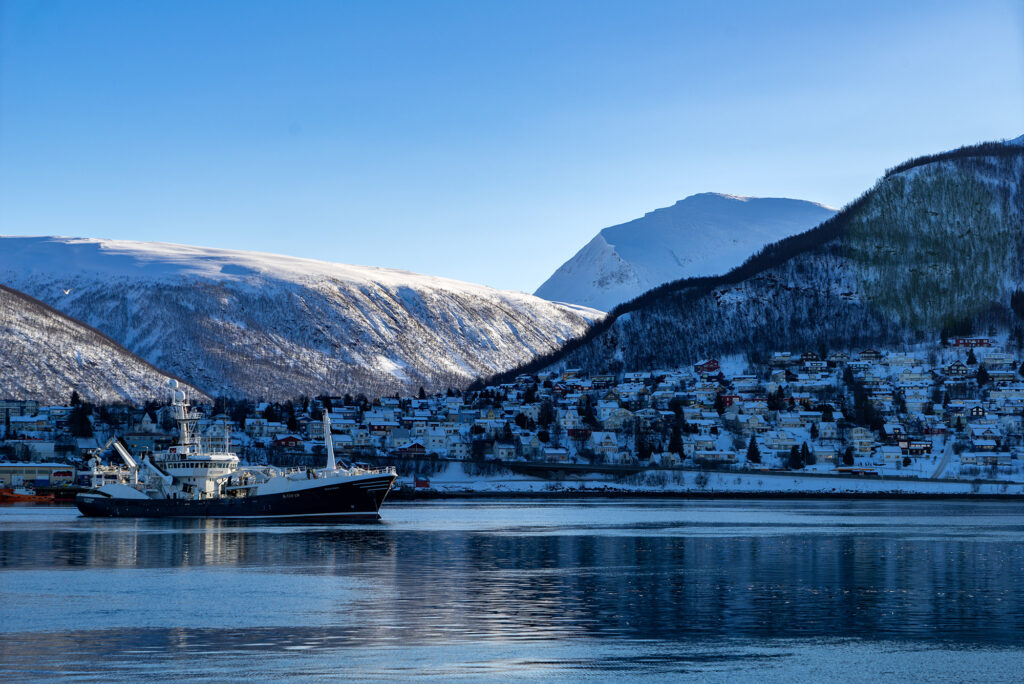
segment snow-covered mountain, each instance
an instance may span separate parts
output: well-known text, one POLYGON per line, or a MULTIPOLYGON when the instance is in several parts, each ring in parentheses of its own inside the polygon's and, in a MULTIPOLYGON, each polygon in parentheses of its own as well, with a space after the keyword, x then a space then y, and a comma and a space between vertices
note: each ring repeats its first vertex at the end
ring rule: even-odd
MULTIPOLYGON (((74 390, 85 400, 95 402, 123 402, 138 403, 150 399, 166 399, 170 377, 97 331, 20 292, 0 285, 0 397, 37 400, 45 403, 66 402, 74 390)), ((204 397, 194 391, 192 396, 204 397)))
POLYGON ((601 312, 551 302, 525 294, 389 269, 352 266, 281 256, 157 243, 54 237, 0 237, 0 280, 100 330, 139 356, 211 393, 285 399, 303 394, 363 392, 369 395, 463 386, 475 377, 503 370, 553 349, 584 332, 601 312))
POLYGON ((713 193, 703 193, 688 197, 672 206, 655 210, 636 220, 603 229, 544 283, 535 294, 548 300, 570 302, 607 311, 655 287, 681 278, 722 274, 741 263, 765 245, 809 229, 834 215, 835 210, 816 203, 792 199, 743 197, 713 193))
POLYGON ((991 142, 910 160, 888 171, 881 181, 827 222, 767 247, 750 260, 722 276, 677 281, 642 295, 594 326, 585 337, 548 356, 508 372, 505 376, 548 368, 574 367, 594 372, 664 368, 687 364, 702 358, 736 354, 766 357, 770 351, 845 350, 934 342, 941 337, 972 334, 1008 336, 1015 344, 1024 345, 1024 147, 991 142))

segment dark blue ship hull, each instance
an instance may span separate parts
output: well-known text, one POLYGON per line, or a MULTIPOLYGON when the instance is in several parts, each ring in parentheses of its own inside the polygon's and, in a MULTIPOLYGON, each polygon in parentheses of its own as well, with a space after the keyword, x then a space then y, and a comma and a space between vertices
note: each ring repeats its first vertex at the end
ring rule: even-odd
POLYGON ((94 517, 153 518, 263 518, 376 520, 380 518, 379 510, 395 479, 392 473, 377 476, 325 484, 321 486, 280 493, 240 497, 227 497, 203 500, 139 499, 113 497, 98 491, 80 493, 76 498, 76 504, 82 515, 94 517))

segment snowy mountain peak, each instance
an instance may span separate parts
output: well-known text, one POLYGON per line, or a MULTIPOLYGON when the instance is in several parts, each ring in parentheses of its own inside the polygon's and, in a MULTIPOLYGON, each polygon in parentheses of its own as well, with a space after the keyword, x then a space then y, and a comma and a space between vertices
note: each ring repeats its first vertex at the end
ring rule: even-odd
POLYGON ((811 228, 833 215, 835 210, 817 203, 783 198, 762 198, 707 192, 690 196, 672 205, 649 212, 641 218, 604 229, 538 289, 535 295, 554 301, 572 302, 608 311, 617 305, 661 284, 685 277, 721 274, 739 264, 765 245, 811 228))
POLYGON ((1012 145, 1024 146, 1024 134, 1018 137, 1011 140, 1007 140, 1005 144, 1012 145))

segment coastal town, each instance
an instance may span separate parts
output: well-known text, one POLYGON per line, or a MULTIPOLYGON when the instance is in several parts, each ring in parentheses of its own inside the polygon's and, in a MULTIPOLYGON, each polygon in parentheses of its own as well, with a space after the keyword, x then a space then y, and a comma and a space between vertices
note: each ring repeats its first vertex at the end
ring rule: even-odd
MULTIPOLYGON (((650 486, 689 482, 706 486, 711 472, 722 482, 726 474, 833 476, 950 482, 1003 483, 1001 490, 1024 479, 1024 383, 1022 360, 1005 343, 993 338, 962 336, 924 350, 885 350, 776 352, 756 363, 746 358, 707 359, 688 367, 588 376, 575 369, 519 376, 512 382, 472 392, 453 391, 405 397, 324 396, 277 403, 224 400, 202 406, 199 427, 205 446, 236 453, 246 463, 315 468, 326 456, 323 411, 329 414, 334 451, 345 461, 395 465, 403 486, 428 490, 453 479, 460 482, 493 480, 554 483, 578 480, 650 486)), ((66 406, 48 406, 12 398, 0 400, 0 486, 96 486, 97 479, 116 478, 120 464, 112 440, 116 439, 135 456, 165 449, 176 437, 168 406, 90 406, 74 395, 66 406)))

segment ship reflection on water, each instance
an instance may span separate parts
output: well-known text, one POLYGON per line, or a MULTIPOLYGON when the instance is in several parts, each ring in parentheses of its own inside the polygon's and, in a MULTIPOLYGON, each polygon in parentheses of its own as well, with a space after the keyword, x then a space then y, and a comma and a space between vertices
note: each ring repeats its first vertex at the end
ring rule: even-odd
POLYGON ((84 520, 63 509, 0 513, 0 589, 4 619, 0 628, 0 675, 39 676, 60 673, 131 678, 144 674, 218 677, 337 674, 340 668, 353 675, 482 677, 511 672, 525 676, 673 674, 784 676, 857 665, 864 677, 882 672, 978 667, 997 679, 1023 664, 1017 649, 1024 638, 1024 525, 1019 506, 1004 503, 756 502, 523 503, 394 504, 382 523, 344 526, 202 521, 84 520))

